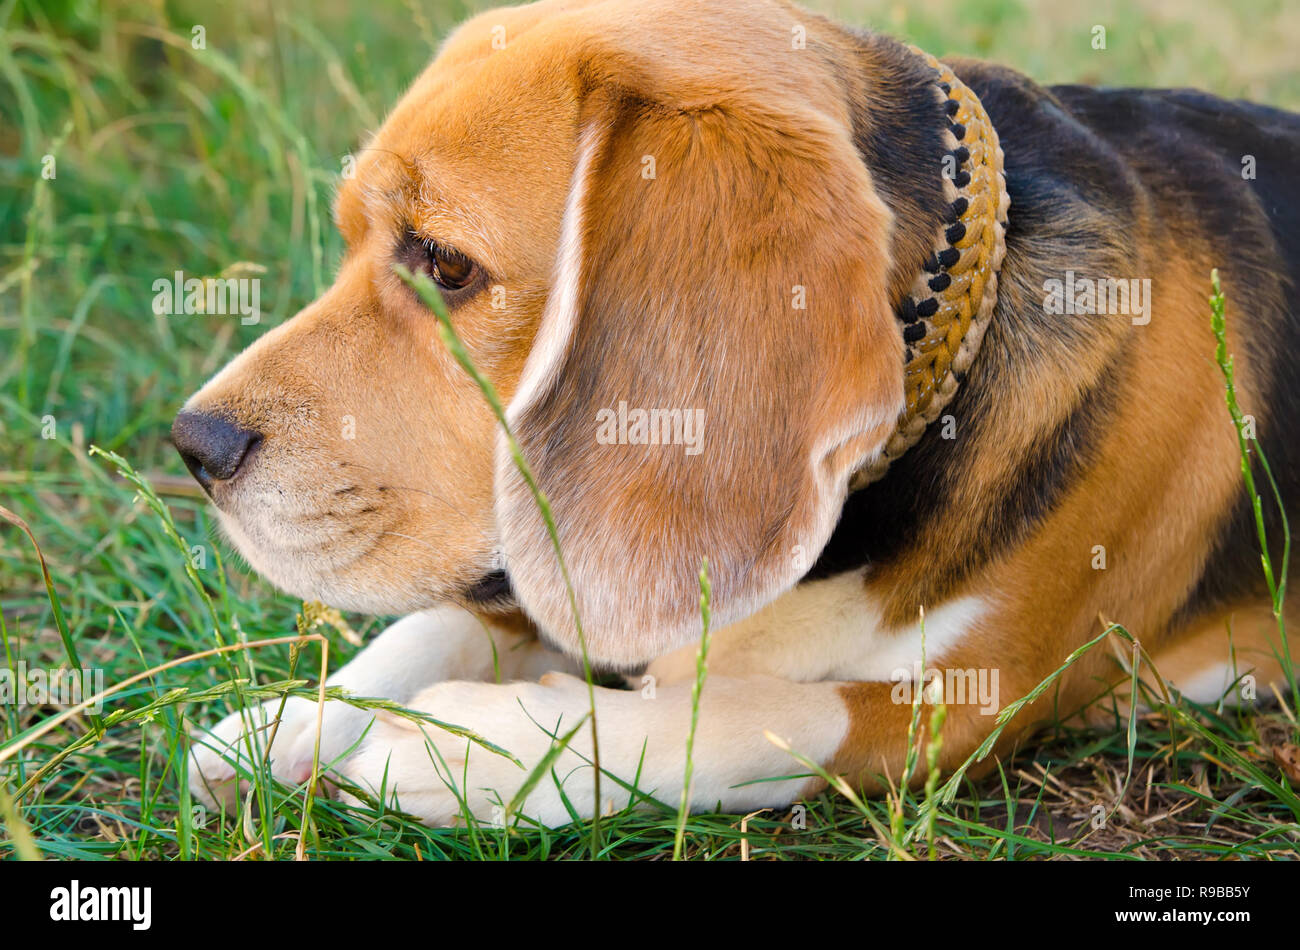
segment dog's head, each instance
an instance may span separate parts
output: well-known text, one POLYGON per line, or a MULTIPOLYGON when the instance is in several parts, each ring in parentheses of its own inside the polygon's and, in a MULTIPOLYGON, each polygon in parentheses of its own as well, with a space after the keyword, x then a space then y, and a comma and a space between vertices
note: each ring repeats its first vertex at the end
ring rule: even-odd
POLYGON ((490 580, 504 567, 518 604, 559 644, 577 650, 572 611, 547 528, 482 394, 439 339, 436 319, 394 273, 396 263, 423 271, 441 286, 456 331, 506 404, 508 419, 552 509, 593 661, 633 665, 698 637, 700 563, 710 562, 715 623, 737 620, 789 588, 810 567, 838 519, 851 473, 880 450, 902 409, 902 343, 888 305, 893 218, 854 146, 842 33, 818 18, 768 0, 742 4, 548 3, 489 12, 462 25, 384 123, 340 190, 335 214, 348 248, 336 281, 323 296, 245 351, 189 400, 173 427, 175 444, 219 508, 225 529, 253 567, 293 594, 367 612, 404 612, 446 601, 481 607, 497 594, 490 580))

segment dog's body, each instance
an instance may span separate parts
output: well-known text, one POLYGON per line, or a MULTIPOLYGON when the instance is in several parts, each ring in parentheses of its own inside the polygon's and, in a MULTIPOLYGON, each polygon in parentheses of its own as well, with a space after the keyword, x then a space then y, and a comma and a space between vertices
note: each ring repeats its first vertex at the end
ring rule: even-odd
MULTIPOLYGON (((718 620, 700 712, 692 801, 732 809, 785 804, 812 788, 803 767, 763 735, 767 729, 808 759, 871 787, 901 771, 912 708, 894 680, 916 678, 923 606, 926 662, 978 694, 949 701, 941 759, 953 768, 993 730, 993 711, 1026 694, 1113 619, 1138 637, 1164 677, 1198 701, 1215 702, 1243 675, 1283 685, 1252 515, 1241 488, 1237 438, 1225 407, 1206 301, 1211 267, 1222 271, 1239 394, 1290 508, 1300 499, 1300 459, 1291 437, 1300 409, 1300 381, 1289 363, 1300 329, 1291 301, 1300 277, 1300 117, 1195 93, 1039 87, 1013 71, 965 60, 949 64, 982 105, 1002 147, 1009 210, 992 320, 945 413, 873 483, 850 493, 852 476, 879 458, 902 409, 899 309, 947 226, 952 191, 940 175, 947 121, 926 59, 882 37, 855 33, 783 4, 628 4, 615 0, 566 8, 552 2, 482 15, 460 29, 389 119, 338 201, 349 253, 332 291, 237 359, 192 399, 176 425, 177 441, 250 563, 296 594, 378 613, 433 607, 395 625, 334 680, 361 695, 385 695, 466 727, 514 753, 526 768, 433 729, 382 721, 340 770, 358 785, 394 790, 403 808, 436 823, 454 821, 461 807, 448 778, 480 818, 509 802, 536 761, 590 706, 576 674, 580 644, 545 529, 479 393, 437 340, 434 320, 390 273, 394 261, 453 276, 444 289, 459 335, 508 403, 508 417, 552 504, 594 664, 633 672, 633 690, 596 689, 602 768, 669 802, 680 795, 699 623, 696 571, 709 558, 718 620), (706 434, 698 457, 662 445, 597 444, 595 415, 618 404, 704 410, 706 434), (1076 313, 1074 290, 1046 299, 1076 279, 1135 281, 1132 313, 1076 313), (435 243, 430 264, 408 234, 435 243)), ((1010 723, 999 752, 1048 716, 1079 710, 1122 676, 1111 654, 1095 648, 1010 723)), ((316 709, 293 700, 272 754, 277 775, 300 782, 311 762, 316 709)), ((581 729, 555 769, 578 813, 593 814, 590 735, 581 729)), ((195 782, 219 796, 234 774, 218 756, 241 728, 232 717, 195 756, 195 782)), ((364 732, 370 714, 329 704, 321 761, 342 757, 364 732)), ((546 823, 568 820, 559 790, 543 780, 523 808, 546 823)), ((627 791, 607 780, 604 794, 624 803, 627 791)))

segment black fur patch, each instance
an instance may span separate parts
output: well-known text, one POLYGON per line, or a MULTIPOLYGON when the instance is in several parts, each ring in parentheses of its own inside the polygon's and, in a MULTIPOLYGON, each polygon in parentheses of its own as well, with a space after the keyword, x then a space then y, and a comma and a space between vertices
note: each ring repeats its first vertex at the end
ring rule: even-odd
MULTIPOLYGON (((1225 256, 1218 265, 1229 288, 1228 321, 1249 321, 1250 363, 1269 383, 1258 404, 1242 407, 1258 419, 1259 434, 1289 512, 1300 510, 1300 369, 1300 312, 1268 312, 1269 300, 1293 300, 1300 285, 1300 116, 1189 91, 1103 90, 1068 85, 1045 90, 1013 71, 982 64, 963 64, 955 69, 981 98, 1001 136, 1011 210, 997 312, 967 379, 947 410, 956 422, 955 439, 942 440, 938 423, 877 482, 846 501, 837 529, 806 579, 825 577, 874 562, 887 563, 907 552, 928 520, 941 517, 1000 398, 1032 362, 1067 358, 1071 348, 1107 344, 1102 326, 1086 318, 1067 321, 1045 315, 1036 291, 1064 257, 1081 273, 1121 274, 1139 213, 1159 223, 1161 207, 1195 207, 1198 231, 1215 237, 1225 256), (1255 157, 1257 178, 1242 180, 1242 156, 1255 157)), ((1114 410, 1127 349, 1116 347, 1108 371, 1053 431, 1042 435, 1008 484, 968 517, 977 528, 962 551, 942 552, 933 574, 936 588, 950 588, 1003 551, 1021 542, 1091 463, 1093 449, 1114 410)), ((1230 602, 1263 587, 1253 518, 1244 496, 1226 519, 1212 558, 1180 613, 1183 619, 1219 603, 1230 602)), ((1266 501, 1269 535, 1280 570, 1281 526, 1276 506, 1266 501)), ((868 167, 892 152, 880 142, 859 143, 868 167)), ((899 189, 895 169, 877 176, 899 189)))

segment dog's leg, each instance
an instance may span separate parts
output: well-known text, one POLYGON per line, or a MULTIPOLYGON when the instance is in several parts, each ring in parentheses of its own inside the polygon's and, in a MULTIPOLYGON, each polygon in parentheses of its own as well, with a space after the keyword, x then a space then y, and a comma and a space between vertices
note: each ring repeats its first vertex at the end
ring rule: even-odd
MULTIPOLYGON (((1281 645, 1271 607, 1254 603, 1199 618, 1172 633, 1152 657, 1152 664, 1143 664, 1139 670, 1145 688, 1138 709, 1146 710, 1149 698, 1163 696, 1155 673, 1193 702, 1214 707, 1222 700, 1225 706, 1249 705, 1271 700, 1275 690, 1282 694, 1290 685, 1279 659, 1281 645)), ((1113 693, 1088 708, 1088 721, 1098 726, 1113 726, 1127 717, 1130 707, 1130 682, 1128 677, 1117 683, 1113 693)), ((1287 621, 1293 630, 1300 621, 1300 610, 1287 610, 1287 621)))
MULTIPOLYGON (((747 619, 717 631, 710 655, 709 672, 727 676, 777 675, 834 685, 836 703, 845 707, 850 725, 841 745, 818 763, 834 774, 843 774, 869 794, 883 791, 886 783, 900 781, 916 695, 922 694, 920 736, 927 735, 934 701, 942 697, 946 708, 940 764, 947 771, 963 763, 996 726, 995 716, 1004 705, 1029 693, 1065 660, 1069 647, 1064 644, 1058 652, 1025 649, 1025 621, 1001 607, 998 599, 969 595, 940 604, 926 612, 925 620, 893 628, 884 624, 867 575, 857 572, 803 584, 747 619)), ((658 685, 688 682, 694 671, 694 651, 683 648, 652 662, 643 675, 658 685)), ((1007 726, 996 749, 1006 751, 1017 737, 1053 711, 1051 699, 1031 704, 1007 726)), ((1087 683, 1104 657, 1093 656, 1080 663, 1077 679, 1087 683)), ((975 776, 995 763, 992 755, 971 771, 975 776)), ((924 782, 925 769, 917 769, 911 781, 924 782)), ((1077 692, 1073 687, 1061 694, 1070 703, 1077 692)), ((821 783, 814 780, 805 790, 807 794, 821 783)))
MULTIPOLYGON (((916 688, 913 672, 922 652, 919 626, 883 630, 862 575, 847 575, 804 584, 749 618, 717 632, 710 657, 710 671, 729 676, 764 674, 811 680, 840 679, 839 694, 849 711, 851 727, 843 746, 822 766, 848 776, 868 791, 882 791, 877 775, 899 780, 916 688)), ((1048 628, 1048 621, 1034 621, 1022 602, 966 597, 926 611, 926 669, 941 678, 946 709, 940 765, 947 771, 962 764, 995 727, 994 715, 1005 705, 1026 695, 1064 663, 1070 650, 1103 631, 1099 621, 1089 628, 1087 607, 1061 614, 1055 628, 1079 631, 1074 637, 1062 637, 1053 651, 1024 631, 1048 628)), ((1279 646, 1276 623, 1268 607, 1256 604, 1198 619, 1180 629, 1145 638, 1159 673, 1193 701, 1207 704, 1264 701, 1288 686, 1276 653, 1279 646)), ((1006 727, 994 752, 970 771, 978 777, 1034 725, 1055 715, 1070 719, 1078 711, 1094 725, 1113 729, 1127 720, 1129 680, 1109 644, 1102 643, 1075 662, 1046 695, 1028 706, 1006 727)), ((694 672, 694 650, 682 648, 656 660, 643 674, 659 686, 689 681, 694 672)), ((1151 695, 1160 695, 1149 663, 1139 665, 1151 695)), ((921 734, 927 733, 932 704, 922 706, 921 734)), ((1300 626, 1300 609, 1287 612, 1291 630, 1300 626)))
MULTIPOLYGON (((820 783, 808 779, 808 769, 765 738, 765 730, 790 743, 792 749, 818 764, 897 771, 905 751, 911 706, 895 701, 890 673, 921 658, 918 630, 884 631, 860 573, 802 585, 753 616, 716 632, 710 654, 694 754, 695 775, 691 798, 695 807, 737 809, 788 804, 820 783)), ((517 756, 524 768, 467 740, 409 722, 384 718, 343 773, 363 788, 378 789, 385 777, 403 809, 439 825, 456 820, 464 800, 476 818, 499 818, 532 768, 549 750, 552 738, 573 728, 589 708, 585 684, 573 677, 557 676, 506 687, 448 681, 423 693, 414 704, 440 720, 462 726, 517 756)), ((689 646, 657 660, 642 674, 629 677, 630 691, 595 690, 602 768, 637 788, 672 806, 681 795, 696 650, 689 646)), ((585 724, 553 767, 571 803, 584 816, 594 812, 590 735, 585 724)), ((983 602, 966 598, 932 611, 926 637, 933 658, 958 647, 985 610, 983 602)), ((547 824, 569 819, 550 773, 532 791, 522 812, 547 824)), ((973 748, 981 729, 992 728, 993 701, 952 716, 964 747, 973 748)), ((609 776, 602 780, 602 807, 627 803, 629 793, 609 776)))
MULTIPOLYGON (((1153 657, 1158 671, 1193 702, 1213 705, 1222 698, 1228 706, 1247 705, 1271 699, 1275 688, 1280 692, 1288 689, 1288 681, 1279 658, 1282 648, 1275 619, 1269 606, 1252 606, 1224 612, 1196 623, 1172 638, 1169 646, 1153 657)), ((1293 630, 1300 619, 1300 611, 1290 609, 1286 614, 1293 630)))
MULTIPOLYGON (((401 809, 437 826, 457 823, 466 805, 478 821, 499 822, 532 769, 544 758, 554 741, 582 723, 570 742, 526 798, 519 813, 551 826, 569 821, 557 782, 579 816, 590 817, 598 808, 594 793, 590 723, 581 722, 590 710, 586 683, 572 675, 548 674, 538 682, 501 685, 450 681, 431 687, 414 700, 413 707, 467 729, 515 755, 521 764, 438 728, 383 715, 358 754, 343 767, 344 775, 373 796, 383 784, 401 809)), ((790 804, 808 784, 806 768, 764 736, 767 729, 813 761, 828 761, 847 734, 850 716, 836 683, 795 683, 770 677, 734 678, 710 675, 702 693, 693 755, 694 769, 691 800, 695 808, 739 810, 790 804)), ((614 776, 671 807, 677 806, 684 780, 685 752, 692 711, 692 684, 680 683, 651 690, 595 689, 601 763, 601 811, 626 805, 632 795, 614 776)))
MULTIPOLYGON (((1275 621, 1267 607, 1247 607, 1200 620, 1165 637, 1151 636, 1154 670, 1195 702, 1213 705, 1222 697, 1227 705, 1267 700, 1275 690, 1286 689, 1285 677, 1274 651, 1279 645, 1275 621), (1231 615, 1232 641, 1226 629, 1231 615)), ((1028 638, 1012 635, 1026 629, 995 614, 979 631, 981 636, 946 653, 933 664, 942 674, 965 674, 966 702, 955 705, 951 681, 945 681, 944 698, 948 706, 939 765, 946 772, 963 763, 993 729, 995 711, 1030 693, 1066 660, 1060 653, 1072 646, 1069 640, 1054 653, 1024 648, 1028 638), (983 703, 981 676, 999 675, 988 706, 983 703), (973 684, 978 701, 969 700, 973 684)), ((1011 719, 989 756, 973 766, 968 774, 974 779, 985 773, 1027 733, 1051 718, 1073 719, 1078 712, 1090 723, 1112 729, 1127 722, 1130 681, 1111 649, 1129 650, 1117 643, 1100 645, 1074 663, 1050 690, 1011 719)), ((830 770, 859 776, 866 791, 880 791, 875 775, 897 778, 906 743, 893 740, 905 726, 911 708, 897 703, 891 684, 865 682, 844 685, 842 692, 853 724, 849 738, 832 761, 830 770)), ((1161 695, 1150 663, 1140 662, 1140 672, 1153 696, 1161 695)), ((922 711, 922 733, 931 708, 927 705, 922 711)), ((1100 623, 1089 633, 1101 633, 1100 623)))
MULTIPOLYGON (((937 678, 942 689, 922 701, 920 735, 927 735, 934 702, 941 694, 947 710, 939 765, 946 772, 963 763, 997 725, 996 715, 1008 702, 1026 696, 1065 662, 1070 650, 1101 630, 1086 608, 1062 616, 1059 626, 1077 631, 1049 648, 1024 633, 1043 626, 1020 600, 970 595, 938 605, 926 613, 924 675, 918 677, 922 643, 920 623, 886 628, 863 574, 850 574, 802 585, 742 622, 717 630, 709 659, 695 750, 694 806, 733 809, 785 805, 821 786, 801 765, 765 739, 764 730, 790 742, 791 748, 872 794, 901 779, 916 692, 937 678), (762 782, 796 773, 805 778, 762 782)), ((467 728, 518 757, 524 768, 460 737, 405 721, 382 720, 343 773, 363 788, 378 789, 385 775, 402 808, 436 824, 455 821, 463 798, 478 819, 499 818, 529 772, 551 746, 551 734, 564 735, 589 710, 585 684, 571 676, 547 676, 540 682, 500 686, 448 681, 422 693, 412 704, 438 719, 467 728)), ((681 793, 696 651, 686 648, 666 655, 629 680, 631 691, 596 690, 602 767, 628 783, 640 772, 639 790, 672 805, 681 793)), ((970 771, 979 776, 1032 727, 1056 714, 1066 715, 1097 694, 1100 682, 1117 678, 1114 659, 1100 646, 1076 660, 1054 688, 1008 723, 992 753, 970 771)), ((593 814, 589 734, 585 725, 552 769, 579 814, 593 814)), ((549 773, 531 793, 523 812, 550 824, 569 818, 549 773)), ((602 782, 602 808, 627 802, 627 792, 611 779, 602 782)), ((1248 625, 1238 621, 1238 656, 1248 648, 1257 666, 1262 655, 1258 643, 1246 644, 1248 625)), ((1175 638, 1167 642, 1197 653, 1190 639, 1175 638)), ((1221 654, 1226 660, 1226 635, 1216 632, 1221 654)), ((911 777, 916 784, 925 780, 923 767, 911 777)))
MULTIPOLYGON (((415 613, 388 627, 373 643, 327 680, 328 685, 343 687, 356 696, 382 698, 406 703, 421 690, 440 680, 534 678, 544 670, 573 668, 563 658, 541 646, 524 625, 497 618, 482 618, 453 607, 415 613)), ((210 805, 230 805, 238 795, 235 760, 247 771, 249 763, 245 730, 250 724, 255 732, 255 745, 263 754, 274 730, 274 742, 270 754, 272 774, 288 784, 299 784, 309 777, 316 745, 317 703, 293 696, 286 701, 277 727, 273 720, 281 705, 278 699, 225 718, 211 731, 195 729, 190 764, 190 786, 198 799, 210 805)), ((370 725, 374 713, 337 701, 326 702, 321 730, 320 761, 324 768, 344 757, 370 725)))

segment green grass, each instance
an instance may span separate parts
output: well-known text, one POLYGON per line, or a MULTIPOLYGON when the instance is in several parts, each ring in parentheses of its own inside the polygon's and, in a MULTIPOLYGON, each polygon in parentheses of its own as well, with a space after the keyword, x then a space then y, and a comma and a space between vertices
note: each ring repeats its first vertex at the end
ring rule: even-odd
MULTIPOLYGON (((286 694, 318 696, 321 640, 328 640, 330 669, 348 660, 357 647, 328 617, 309 614, 235 562, 167 442, 167 428, 180 402, 239 349, 307 303, 328 283, 342 248, 328 215, 341 166, 467 9, 458 3, 311 3, 210 5, 0 1, 0 504, 27 522, 45 557, 55 597, 46 588, 35 548, 19 528, 0 521, 0 640, 4 665, 99 667, 110 685, 226 643, 231 649, 147 675, 111 698, 98 718, 76 713, 32 739, 61 710, 0 706, 0 855, 90 858, 415 858, 672 857, 680 817, 677 801, 607 817, 600 826, 429 829, 381 808, 353 811, 305 790, 258 781, 258 807, 242 822, 194 811, 184 779, 185 721, 213 722, 236 704, 286 694), (249 263, 264 267, 261 326, 213 315, 158 317, 151 311, 152 282, 173 272, 218 275, 249 263), (91 445, 119 455, 147 479, 135 485, 91 445), (190 46, 195 24, 205 27, 206 49, 190 46), (300 630, 317 638, 296 649, 286 641, 300 630), (54 156, 55 178, 42 178, 47 156, 54 156)), ((694 859, 750 859, 1172 857, 1296 857, 1300 803, 1272 760, 1272 750, 1296 741, 1295 722, 1286 706, 1237 711, 1155 700, 1154 712, 1103 734, 1059 725, 984 781, 952 780, 873 801, 838 786, 792 810, 747 816, 691 812, 684 821, 682 854, 694 859)), ((939 54, 960 52, 1000 59, 1042 80, 1198 86, 1291 108, 1300 108, 1300 79, 1288 41, 1300 33, 1300 12, 1280 1, 1192 8, 1173 2, 1101 5, 945 0, 939 3, 846 2, 818 5, 840 18, 892 32, 939 54), (1107 25, 1107 50, 1090 49, 1090 29, 1107 25)), ((365 637, 390 618, 346 618, 365 637)))

